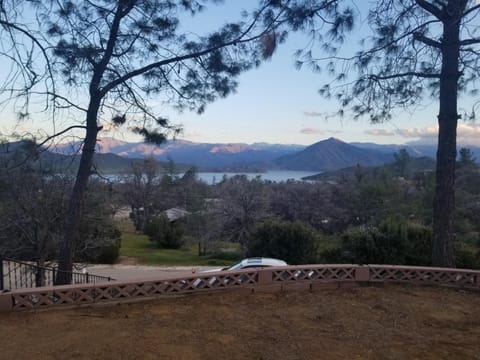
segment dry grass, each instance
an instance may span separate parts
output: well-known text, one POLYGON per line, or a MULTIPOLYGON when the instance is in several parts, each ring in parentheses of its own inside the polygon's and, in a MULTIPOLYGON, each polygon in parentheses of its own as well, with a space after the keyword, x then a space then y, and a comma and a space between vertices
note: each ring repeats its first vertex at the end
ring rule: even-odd
POLYGON ((270 294, 241 295, 237 293, 220 293, 158 299, 154 301, 97 307, 4 314, 0 316, 0 347, 1 359, 410 359, 480 359, 480 294, 440 288, 388 286, 311 292, 293 292, 270 294))

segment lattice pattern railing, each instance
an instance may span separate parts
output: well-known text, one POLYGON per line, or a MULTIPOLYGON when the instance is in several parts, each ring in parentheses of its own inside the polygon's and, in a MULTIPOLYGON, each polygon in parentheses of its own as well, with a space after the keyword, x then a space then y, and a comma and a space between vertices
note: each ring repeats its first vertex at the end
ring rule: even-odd
POLYGON ((343 281, 355 281, 355 271, 358 266, 356 265, 315 265, 310 267, 300 266, 292 267, 273 270, 273 282, 298 281, 318 281, 322 282, 343 281))
POLYGON ((17 290, 6 293, 0 294, 0 311, 5 311, 42 308, 54 306, 91 304, 104 302, 129 300, 154 297, 164 295, 245 288, 249 291, 260 290, 279 291, 283 289, 311 289, 337 284, 341 286, 349 286, 356 283, 383 282, 396 282, 418 284, 435 284, 480 290, 480 271, 455 269, 378 265, 309 265, 259 269, 249 269, 229 272, 201 273, 184 277, 165 279, 94 284, 74 285, 17 290))
POLYGON ((457 269, 434 268, 418 267, 397 266, 379 265, 370 265, 370 281, 375 282, 406 282, 420 284, 428 284, 449 285, 468 288, 480 288, 480 271, 457 269))
POLYGON ((13 302, 12 306, 13 310, 41 308, 57 305, 77 305, 102 302, 154 297, 161 295, 188 293, 200 291, 234 288, 240 286, 248 286, 255 285, 257 281, 257 270, 247 270, 225 273, 211 273, 207 275, 198 275, 194 276, 152 281, 118 282, 107 283, 100 285, 72 285, 15 291, 10 293, 13 302))

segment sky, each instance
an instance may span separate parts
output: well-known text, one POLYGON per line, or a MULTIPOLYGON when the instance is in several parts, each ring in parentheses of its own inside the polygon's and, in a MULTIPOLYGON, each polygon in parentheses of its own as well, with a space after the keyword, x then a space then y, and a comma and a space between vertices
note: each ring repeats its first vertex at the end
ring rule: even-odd
MULTIPOLYGON (((280 45, 270 60, 265 62, 258 68, 243 74, 238 78, 239 85, 236 92, 225 99, 220 99, 208 105, 204 113, 199 115, 194 112, 179 113, 172 109, 164 108, 163 115, 167 115, 173 124, 183 125, 183 132, 177 138, 197 142, 224 143, 253 143, 260 142, 309 145, 321 140, 333 137, 349 142, 373 142, 383 144, 402 144, 410 142, 435 143, 437 134, 436 116, 438 105, 435 101, 426 99, 425 105, 410 113, 398 113, 394 120, 382 124, 372 125, 366 120, 355 121, 346 117, 326 117, 338 110, 338 104, 334 101, 329 101, 318 95, 318 89, 329 79, 328 75, 314 73, 309 69, 296 70, 294 66, 294 51, 304 46, 306 39, 300 35, 291 35, 285 44, 280 45)), ((195 19, 186 16, 184 26, 195 31, 203 32, 208 29, 205 24, 214 28, 230 18, 230 14, 238 14, 239 10, 255 1, 249 0, 228 0, 223 4, 195 19)), ((3 117, 0 130, 5 135, 12 131, 23 132, 34 132, 43 129, 45 134, 51 132, 51 121, 45 118, 34 123, 28 121, 17 124, 14 115, 8 115, 3 108, 3 117)), ((459 144, 480 145, 480 127, 475 124, 467 124, 459 122, 459 144)), ((137 141, 140 139, 119 130, 104 135, 127 141, 137 141)), ((356 30, 356 35, 348 39, 346 45, 354 44, 366 31, 365 27, 356 30)))

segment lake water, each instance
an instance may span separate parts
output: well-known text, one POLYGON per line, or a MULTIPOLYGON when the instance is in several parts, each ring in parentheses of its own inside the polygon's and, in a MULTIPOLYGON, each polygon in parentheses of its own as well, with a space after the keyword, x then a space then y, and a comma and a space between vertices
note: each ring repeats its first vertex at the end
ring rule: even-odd
POLYGON ((270 170, 260 173, 233 173, 225 172, 227 173, 219 172, 201 172, 197 173, 197 177, 208 184, 219 183, 225 174, 228 177, 232 177, 238 175, 245 175, 248 179, 252 179, 258 176, 260 176, 262 180, 267 180, 275 182, 283 182, 289 180, 300 180, 304 177, 314 175, 320 172, 304 171, 298 171, 276 170, 270 170))
MULTIPOLYGON (((238 175, 245 175, 248 179, 252 179, 258 176, 260 176, 262 180, 266 180, 274 182, 284 182, 288 180, 292 180, 301 181, 303 177, 314 175, 320 172, 304 171, 274 170, 268 170, 268 171, 260 173, 225 172, 197 172, 197 178, 210 185, 221 182, 224 176, 231 177, 238 175)), ((124 182, 126 175, 108 174, 103 174, 100 179, 116 182, 124 182)), ((177 175, 181 176, 184 174, 179 174, 177 175)))

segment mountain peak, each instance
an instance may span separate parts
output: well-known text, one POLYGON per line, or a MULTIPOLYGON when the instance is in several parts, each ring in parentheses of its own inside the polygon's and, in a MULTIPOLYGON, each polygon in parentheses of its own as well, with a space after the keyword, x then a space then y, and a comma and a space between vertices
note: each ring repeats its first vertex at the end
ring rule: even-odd
POLYGON ((331 137, 323 141, 328 142, 336 142, 343 143, 345 142, 339 139, 334 137, 331 137))
POLYGON ((380 165, 391 160, 391 155, 359 148, 332 137, 325 140, 320 141, 310 146, 299 152, 279 158, 276 162, 280 167, 297 170, 326 171, 349 167, 358 164, 368 166, 380 165))

